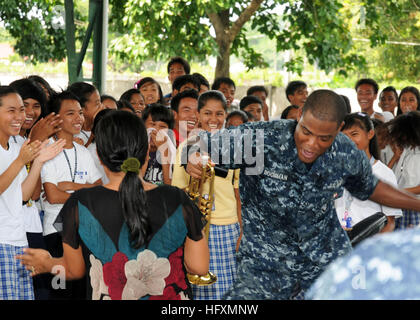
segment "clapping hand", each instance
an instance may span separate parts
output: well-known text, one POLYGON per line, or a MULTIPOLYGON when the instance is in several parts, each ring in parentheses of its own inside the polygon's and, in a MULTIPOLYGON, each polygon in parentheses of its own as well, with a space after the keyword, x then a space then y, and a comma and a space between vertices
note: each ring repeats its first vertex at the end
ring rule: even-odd
POLYGON ((60 119, 60 116, 54 113, 51 113, 45 117, 39 120, 32 128, 28 137, 32 140, 38 140, 42 142, 47 139, 61 130, 60 124, 64 121, 60 119))
POLYGON ((23 144, 20 150, 18 158, 21 160, 22 165, 24 165, 33 161, 40 154, 41 146, 41 142, 37 140, 31 143, 29 138, 23 144))
POLYGON ((40 161, 38 162, 44 163, 52 159, 56 156, 62 151, 65 144, 66 143, 64 139, 61 139, 49 144, 49 140, 45 140, 40 146, 40 150, 38 154, 35 159, 35 161, 40 161))

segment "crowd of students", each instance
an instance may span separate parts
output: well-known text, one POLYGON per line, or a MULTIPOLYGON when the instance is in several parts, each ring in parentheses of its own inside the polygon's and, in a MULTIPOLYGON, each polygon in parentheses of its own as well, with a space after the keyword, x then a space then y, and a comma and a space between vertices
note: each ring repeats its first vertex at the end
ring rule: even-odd
MULTIPOLYGON (((266 100, 268 93, 264 86, 254 86, 235 104, 235 82, 229 78, 217 78, 211 85, 203 75, 191 72, 188 62, 180 57, 173 57, 166 68, 173 90, 165 96, 158 82, 150 77, 142 78, 118 97, 99 93, 94 86, 85 82, 73 83, 61 92, 55 92, 43 78, 35 76, 20 79, 0 88, 0 167, 0 299, 28 299, 155 298, 223 299, 236 279, 236 256, 244 232, 241 212, 240 179, 241 171, 230 169, 215 177, 215 200, 212 208, 209 238, 203 239, 201 216, 178 190, 187 188, 190 178, 181 160, 183 147, 201 131, 214 132, 252 122, 299 121, 308 95, 308 85, 303 81, 291 81, 286 88, 286 98, 290 103, 279 116, 270 119, 266 100), (108 269, 122 263, 119 259, 138 259, 143 252, 151 259, 168 259, 158 265, 162 266, 169 260, 171 268, 160 278, 161 290, 139 291, 131 282, 120 286, 117 294, 108 269), (218 279, 212 286, 190 285, 186 279, 187 272, 202 273, 204 269, 216 274, 218 279), (54 287, 53 277, 61 274, 50 270, 55 264, 66 265, 65 289, 54 287), (94 280, 93 271, 99 265, 103 267, 103 279, 94 280), (125 181, 122 175, 132 171, 139 180, 125 181), (117 220, 101 213, 111 209, 120 214, 117 220), (140 198, 127 195, 128 189, 132 193, 141 184, 140 198), (164 217, 156 214, 157 221, 149 221, 156 211, 163 212, 164 217), (82 211, 91 215, 82 226, 82 211), (182 281, 169 282, 180 271, 182 281), (16 256, 24 260, 28 270, 24 270, 16 256), (51 259, 48 269, 41 259, 51 259), (105 248, 101 240, 106 238, 110 245, 105 248), (64 220, 66 224, 63 230, 58 226, 64 220), (23 253, 32 256, 28 263, 23 253), (79 263, 71 266, 70 258, 79 263), (125 222, 129 230, 123 233, 125 222), (183 207, 178 215, 177 205, 183 207), (124 257, 118 256, 117 252, 124 252, 124 257), (139 135, 133 139, 128 133, 139 135), (132 239, 140 239, 134 246, 132 239), (42 251, 28 251, 28 247, 42 251), (140 217, 134 217, 137 209, 140 217)), ((375 112, 372 107, 380 89, 374 79, 361 79, 354 85, 361 112, 353 113, 348 97, 342 96, 347 112, 341 131, 367 156, 375 176, 420 198, 420 93, 415 87, 405 87, 398 93, 394 87, 385 87, 379 95, 379 106, 383 112, 375 112)), ((337 219, 345 231, 379 210, 387 216, 387 225, 380 232, 392 232, 396 229, 411 228, 420 225, 420 213, 412 210, 386 207, 370 200, 360 201, 345 189, 335 199, 337 219)))

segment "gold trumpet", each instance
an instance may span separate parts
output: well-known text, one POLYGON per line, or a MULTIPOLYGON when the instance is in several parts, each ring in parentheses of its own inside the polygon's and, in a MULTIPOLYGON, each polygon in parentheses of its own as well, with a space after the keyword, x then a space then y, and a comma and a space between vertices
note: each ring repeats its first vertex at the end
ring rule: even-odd
MULTIPOLYGON (((214 183, 215 173, 214 169, 208 161, 209 157, 207 156, 202 156, 202 163, 203 167, 201 179, 190 177, 190 182, 186 190, 187 193, 192 201, 195 202, 207 223, 204 228, 204 232, 207 240, 209 239, 209 233, 212 207, 214 202, 214 183), (204 185, 208 179, 209 181, 209 189, 208 196, 203 195, 204 185)), ((217 281, 217 277, 208 270, 207 274, 202 276, 188 273, 187 277, 190 283, 199 286, 205 286, 213 284, 217 281)))

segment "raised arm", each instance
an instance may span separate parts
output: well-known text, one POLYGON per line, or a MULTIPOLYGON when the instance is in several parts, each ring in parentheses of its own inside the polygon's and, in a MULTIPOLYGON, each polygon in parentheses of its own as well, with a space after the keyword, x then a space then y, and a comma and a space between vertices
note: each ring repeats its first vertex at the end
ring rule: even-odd
POLYGON ((410 210, 420 211, 420 200, 404 190, 394 188, 394 187, 384 182, 379 181, 377 185, 369 199, 373 201, 389 207, 405 209, 410 210))

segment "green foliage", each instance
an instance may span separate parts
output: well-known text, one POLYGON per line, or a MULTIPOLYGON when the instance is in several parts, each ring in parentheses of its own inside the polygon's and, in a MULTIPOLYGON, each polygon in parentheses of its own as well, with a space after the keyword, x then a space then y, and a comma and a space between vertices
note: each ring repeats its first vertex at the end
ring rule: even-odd
MULTIPOLYGON (((3 24, 9 35, 15 39, 14 46, 15 51, 30 62, 36 64, 41 62, 56 61, 62 61, 66 56, 66 41, 64 25, 64 0, 8 0, 2 2, 0 8, 0 20, 3 24)), ((87 10, 79 10, 76 5, 74 14, 77 21, 86 21, 88 17, 81 14, 87 10)), ((77 27, 76 40, 81 41, 85 28, 83 24, 77 27)), ((81 9, 85 9, 85 4, 82 3, 81 9)))
MULTIPOLYGON (((281 70, 285 69, 299 75, 311 65, 327 74, 334 73, 333 81, 344 84, 346 79, 357 77, 363 74, 385 82, 404 80, 414 81, 420 78, 419 46, 395 44, 388 41, 420 43, 420 0, 265 0, 242 28, 231 44, 230 52, 246 66, 248 75, 252 69, 258 74, 269 67, 281 70), (282 56, 284 52, 292 52, 292 58, 288 60, 282 56), (254 35, 264 40, 256 41, 254 35)), ((252 0, 109 0, 109 60, 114 70, 140 72, 150 69, 150 59, 155 62, 153 68, 158 71, 170 56, 180 55, 192 62, 205 64, 209 57, 220 55, 220 48, 215 40, 213 27, 208 16, 210 12, 217 13, 221 20, 227 19, 230 28, 252 0)), ((0 39, 12 37, 15 51, 32 63, 63 60, 66 55, 64 28, 56 23, 64 14, 64 0, 6 0, 0 6, 0 19, 8 33, 0 33, 0 39)), ((79 46, 87 26, 88 0, 75 0, 76 36, 79 46)), ((274 77, 262 75, 266 79, 274 77)))
POLYGON ((4 24, 5 28, 16 41, 14 48, 21 56, 27 56, 31 62, 45 62, 51 59, 60 60, 65 58, 65 35, 63 29, 53 27, 57 14, 53 8, 59 3, 50 0, 38 1, 31 0, 27 1, 11 0, 2 2, 0 9, 0 19, 4 24))
POLYGON ((215 42, 209 39, 210 25, 203 22, 201 18, 204 14, 203 7, 199 5, 203 1, 186 1, 182 0, 166 1, 155 1, 133 0, 125 1, 115 0, 110 2, 111 8, 110 22, 111 30, 117 33, 117 38, 110 43, 110 53, 122 60, 128 60, 132 63, 139 65, 149 59, 164 60, 171 56, 182 55, 190 59, 202 60, 209 56, 217 53, 215 42))
POLYGON ((420 63, 418 57, 420 53, 420 0, 372 0, 368 1, 348 1, 352 4, 347 4, 347 10, 350 11, 351 7, 364 8, 363 22, 351 28, 352 33, 355 38, 366 40, 356 42, 353 46, 353 52, 358 52, 366 57, 366 65, 363 71, 364 76, 368 76, 377 79, 377 81, 385 83, 395 83, 416 82, 420 79, 420 63))
MULTIPOLYGON (((263 54, 250 44, 248 37, 250 30, 254 31, 276 41, 276 51, 281 52, 288 50, 301 53, 283 64, 288 70, 301 75, 303 71, 303 60, 328 73, 334 70, 344 75, 366 66, 366 60, 360 53, 352 51, 353 43, 348 20, 354 16, 337 0, 306 0, 300 1, 272 0, 265 0, 231 43, 231 53, 240 59, 248 69, 268 67, 268 63, 263 54)), ((170 56, 181 55, 192 61, 201 61, 210 56, 221 55, 211 31, 210 21, 207 16, 209 11, 217 13, 220 19, 229 18, 230 27, 252 1, 192 0, 111 0, 112 11, 111 20, 112 29, 122 35, 111 42, 111 54, 115 57, 141 67, 143 62, 152 58, 156 60, 167 60, 170 56)), ((366 10, 364 21, 372 26, 372 32, 369 36, 373 45, 382 44, 387 37, 382 33, 377 33, 379 16, 374 10, 376 2, 382 0, 369 0, 365 6, 366 10)))

